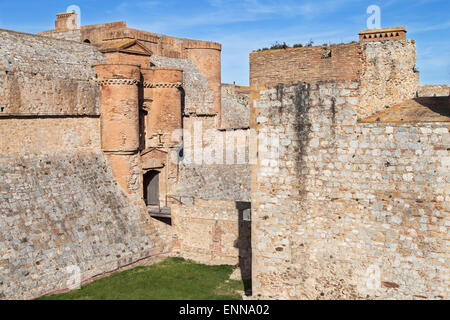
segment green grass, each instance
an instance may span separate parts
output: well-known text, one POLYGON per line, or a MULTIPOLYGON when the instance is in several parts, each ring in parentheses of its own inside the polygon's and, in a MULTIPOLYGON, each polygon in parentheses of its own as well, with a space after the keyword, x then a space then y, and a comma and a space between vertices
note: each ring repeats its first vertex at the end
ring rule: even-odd
POLYGON ((42 297, 37 300, 241 300, 241 296, 236 291, 244 291, 243 281, 228 280, 234 268, 226 265, 218 266, 208 266, 178 258, 170 258, 162 262, 149 266, 135 268, 100 279, 84 286, 80 289, 61 294, 42 297))

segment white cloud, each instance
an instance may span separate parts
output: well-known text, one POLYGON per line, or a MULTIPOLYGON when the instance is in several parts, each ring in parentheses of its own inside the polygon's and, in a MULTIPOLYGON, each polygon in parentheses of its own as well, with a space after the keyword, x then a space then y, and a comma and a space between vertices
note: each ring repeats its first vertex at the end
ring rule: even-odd
POLYGON ((408 32, 412 34, 433 31, 450 29, 450 20, 445 22, 437 24, 432 25, 418 24, 410 24, 408 28, 408 32))
POLYGON ((329 0, 320 2, 316 1, 310 1, 286 0, 282 1, 270 0, 232 0, 228 1, 220 0, 206 0, 209 5, 196 11, 194 14, 165 14, 157 17, 155 22, 144 26, 158 32, 175 32, 180 29, 203 26, 215 26, 226 25, 236 23, 261 21, 269 19, 272 20, 282 18, 288 18, 301 17, 305 19, 310 19, 314 16, 332 12, 345 5, 351 0, 339 1, 329 0))

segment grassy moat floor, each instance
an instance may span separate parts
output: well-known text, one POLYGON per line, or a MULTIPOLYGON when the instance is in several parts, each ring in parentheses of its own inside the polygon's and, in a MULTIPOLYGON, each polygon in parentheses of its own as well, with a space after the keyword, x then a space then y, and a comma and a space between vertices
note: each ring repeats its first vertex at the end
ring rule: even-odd
POLYGON ((136 268, 121 272, 85 285, 81 289, 61 294, 42 297, 37 300, 243 300, 238 291, 244 291, 243 281, 229 280, 234 267, 225 265, 221 266, 208 266, 178 258, 170 258, 162 262, 149 266, 136 268))

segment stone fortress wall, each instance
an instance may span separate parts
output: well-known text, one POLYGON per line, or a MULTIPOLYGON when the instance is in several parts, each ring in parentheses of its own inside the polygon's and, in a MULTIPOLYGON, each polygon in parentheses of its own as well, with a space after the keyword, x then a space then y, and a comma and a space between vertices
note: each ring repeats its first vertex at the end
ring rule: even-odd
MULTIPOLYGON (((175 38, 129 28, 122 22, 80 27, 79 29, 64 28, 40 33, 45 36, 62 37, 99 46, 107 42, 119 41, 119 39, 137 39, 151 54, 150 61, 153 68, 175 68, 183 71, 183 128, 194 137, 194 129, 200 125, 201 145, 206 148, 216 142, 217 135, 225 139, 228 130, 232 130, 234 135, 247 137, 249 126, 249 115, 248 92, 221 89, 221 44, 210 42, 175 38), (227 94, 222 98, 222 92, 227 94)), ((206 165, 203 161, 192 165, 181 162, 179 166, 176 181, 160 183, 160 189, 170 188, 162 202, 172 211, 169 225, 167 220, 154 220, 160 235, 165 241, 168 248, 172 247, 173 254, 208 263, 221 263, 237 264, 239 260, 239 248, 236 244, 239 237, 240 227, 244 223, 249 229, 249 222, 239 222, 240 207, 236 201, 249 201, 250 172, 248 163, 223 165, 219 163, 206 165), (195 236, 203 240, 195 242, 195 236), (195 215, 191 210, 195 207, 195 215)), ((245 250, 249 250, 250 244, 247 240, 245 250)), ((169 136, 173 133, 167 132, 169 136)))
POLYGON ((252 169, 253 269, 254 278, 253 289, 256 294, 293 299, 363 299, 367 298, 396 299, 428 298, 433 299, 448 299, 448 270, 449 256, 447 246, 450 191, 449 168, 450 122, 422 123, 357 123, 354 101, 345 93, 356 90, 355 83, 342 84, 330 83, 317 85, 302 84, 283 87, 283 101, 275 88, 261 91, 254 110, 255 119, 261 119, 261 128, 279 131, 281 141, 279 165, 273 168, 265 159, 252 169), (379 280, 382 285, 369 290, 366 285, 379 280))
POLYGON ((0 130, 1 134, 0 149, 0 297, 6 299, 32 298, 56 290, 66 288, 74 273, 66 268, 73 266, 80 268, 82 281, 120 268, 129 264, 164 252, 164 246, 141 201, 126 194, 118 185, 111 171, 110 164, 100 150, 100 101, 99 88, 92 78, 96 77, 91 65, 104 60, 103 55, 96 49, 88 45, 2 30, 1 34, 0 75, 0 130))
POLYGON ((279 59, 260 60, 257 66, 257 76, 252 75, 251 126, 259 132, 270 132, 280 135, 280 145, 274 157, 259 155, 258 163, 251 168, 253 279, 253 293, 264 297, 293 299, 447 299, 449 292, 448 264, 450 259, 448 249, 450 186, 450 117, 447 97, 440 98, 428 106, 428 100, 412 100, 420 91, 415 66, 415 47, 412 41, 398 40, 355 44, 363 52, 354 58, 360 63, 359 72, 349 69, 348 75, 324 74, 320 82, 314 73, 311 78, 299 74, 280 78, 278 84, 273 81, 271 70, 280 65, 294 69, 310 62, 305 52, 310 52, 315 58, 323 48, 297 49, 252 53, 251 62, 265 55, 278 55, 279 59), (258 70, 268 69, 268 77, 264 78, 258 70))
MULTIPOLYGON (((238 164, 238 158, 233 158, 230 162, 226 163, 226 149, 222 148, 223 162, 207 163, 205 158, 191 163, 181 162, 179 170, 179 177, 175 193, 171 196, 178 201, 172 201, 172 224, 170 232, 173 239, 173 247, 172 254, 210 264, 245 264, 248 275, 250 267, 249 255, 250 247, 250 219, 244 220, 243 211, 250 208, 241 209, 246 202, 249 207, 250 197, 250 167, 247 160, 238 164)), ((213 101, 213 93, 201 71, 191 60, 157 56, 152 56, 152 63, 159 67, 174 67, 182 69, 184 77, 183 84, 185 96, 185 115, 183 119, 183 129, 190 134, 184 137, 185 152, 196 152, 192 146, 198 141, 202 148, 212 147, 234 139, 236 145, 240 141, 248 144, 249 120, 250 111, 249 102, 249 91, 233 85, 223 85, 221 91, 221 111, 219 115, 210 112, 213 101)))
POLYGON ((444 96, 450 96, 450 85, 427 85, 419 84, 419 87, 417 91, 417 97, 425 97, 444 96))
MULTIPOLYGON (((52 224, 46 220, 45 212, 52 211, 70 236, 59 231, 49 246, 41 246, 57 260, 40 262, 44 267, 33 266, 33 258, 37 253, 33 249, 27 248, 28 256, 20 256, 20 264, 15 260, 20 251, 9 251, 3 262, 4 275, 24 269, 25 279, 10 277, 4 281, 4 297, 28 298, 66 287, 65 267, 75 262, 80 266, 83 279, 114 270, 149 256, 168 253, 214 264, 226 263, 246 265, 246 270, 250 270, 250 247, 249 194, 250 172, 248 163, 210 164, 180 165, 178 177, 169 172, 164 179, 177 178, 162 181, 160 188, 170 185, 163 203, 171 208, 171 219, 150 218, 139 190, 142 183, 142 170, 153 162, 144 152, 131 155, 107 153, 109 149, 116 153, 124 148, 134 147, 134 119, 122 119, 130 125, 119 132, 127 137, 125 142, 116 139, 117 134, 111 131, 115 121, 124 116, 116 112, 134 102, 134 88, 117 86, 131 77, 139 84, 134 67, 120 65, 124 63, 140 64, 145 85, 154 74, 143 68, 182 71, 183 127, 191 132, 201 122, 202 146, 212 145, 218 135, 224 138, 230 134, 245 138, 248 134, 250 109, 248 88, 220 85, 220 44, 184 39, 177 39, 126 28, 124 22, 41 33, 46 37, 3 31, 3 70, 0 122, 3 137, 1 145, 5 162, 17 163, 22 161, 27 168, 50 158, 43 172, 14 168, 4 174, 10 185, 10 177, 23 178, 39 189, 34 195, 45 199, 46 188, 37 186, 41 182, 53 190, 50 208, 35 207, 26 202, 19 206, 18 213, 39 211, 45 216, 36 215, 43 227, 52 224), (95 208, 87 205, 80 211, 76 201, 68 200, 73 194, 95 204, 95 208), (118 109, 110 102, 114 94, 121 95, 129 101, 118 109), (118 227, 104 234, 107 240, 94 236, 96 232, 111 223, 118 227), (84 223, 90 224, 95 231, 83 233, 85 240, 78 246, 80 230, 85 230, 84 223), (226 110, 223 119, 221 112, 222 99, 217 105, 217 98, 221 99, 222 90, 225 94, 226 110), (124 46, 125 41, 121 37, 134 37, 140 42, 124 46), (109 242, 117 237, 121 240, 117 248, 109 242), (53 268, 45 277, 41 271, 49 267, 50 262, 53 268), (24 153, 33 155, 29 161, 22 160, 24 153), (73 182, 67 175, 83 177, 73 182), (98 257, 83 253, 93 250, 98 257), (71 259, 60 259, 61 252, 71 259), (63 249, 59 237, 65 237, 63 249), (86 217, 81 225, 78 219, 82 216, 86 217), (69 217, 59 214, 60 209, 69 217), (89 37, 90 43, 82 40, 89 37), (58 192, 63 196, 57 200, 58 192)), ((155 102, 155 94, 168 94, 168 89, 154 89, 150 87, 143 92, 144 108, 147 100, 155 102)), ((17 199, 9 197, 17 192, 9 186, 3 194, 5 201, 4 212, 10 211, 17 199)), ((19 222, 18 230, 23 234, 29 231, 19 222)), ((8 234, 8 241, 17 241, 17 236, 8 234)), ((32 246, 42 240, 36 239, 25 243, 32 246)), ((144 131, 147 137, 152 132, 144 131)), ((19 184, 18 189, 26 188, 19 184)))
POLYGON ((419 73, 415 71, 416 61, 416 48, 414 40, 398 40, 396 41, 380 41, 344 44, 338 45, 294 48, 279 50, 255 51, 250 54, 250 81, 251 85, 265 84, 267 86, 275 86, 280 83, 286 84, 301 81, 312 83, 319 83, 325 81, 344 81, 360 83, 361 97, 358 114, 364 117, 381 110, 387 105, 397 103, 414 97, 417 91, 417 84, 419 73))
POLYGON ((1 30, 0 63, 0 172, 0 227, 0 298, 29 298, 67 287, 67 266, 79 266, 85 280, 157 255, 179 256, 210 264, 239 264, 243 279, 253 279, 253 292, 266 297, 299 298, 446 298, 448 294, 448 255, 445 236, 448 232, 449 115, 440 107, 446 98, 407 100, 416 97, 445 96, 446 86, 419 86, 414 41, 400 40, 356 43, 333 46, 255 52, 250 55, 252 88, 221 84, 220 43, 175 38, 128 28, 124 22, 78 27, 73 13, 58 15, 56 29, 37 36, 1 30), (280 138, 279 157, 266 159, 262 152, 253 164, 255 134, 269 132, 280 138), (159 172, 159 208, 144 202, 146 174, 159 172), (367 279, 379 277, 381 286, 367 292, 367 279), (174 131, 184 129, 182 143, 171 140, 174 131), (215 161, 208 161, 207 154, 215 154, 215 161))

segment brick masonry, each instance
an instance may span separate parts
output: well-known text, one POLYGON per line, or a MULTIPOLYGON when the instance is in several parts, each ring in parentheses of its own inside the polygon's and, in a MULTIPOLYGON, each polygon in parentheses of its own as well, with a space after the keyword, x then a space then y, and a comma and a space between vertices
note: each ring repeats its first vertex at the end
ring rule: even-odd
POLYGON ((2 136, 0 146, 0 299, 26 299, 67 288, 71 275, 66 268, 72 266, 80 268, 82 281, 115 270, 144 258, 164 252, 168 248, 148 215, 141 199, 125 194, 112 174, 111 165, 100 150, 100 94, 92 64, 104 60, 103 55, 93 47, 64 40, 59 40, 2 30, 0 62, 0 130, 2 136))
POLYGON ((286 84, 300 81, 311 82, 339 80, 353 81, 359 79, 362 67, 363 52, 361 43, 350 43, 352 44, 334 45, 325 47, 319 46, 260 51, 255 51, 250 54, 250 85, 264 84, 270 86, 274 86, 280 83, 286 84), (323 55, 331 49, 331 57, 323 55))

